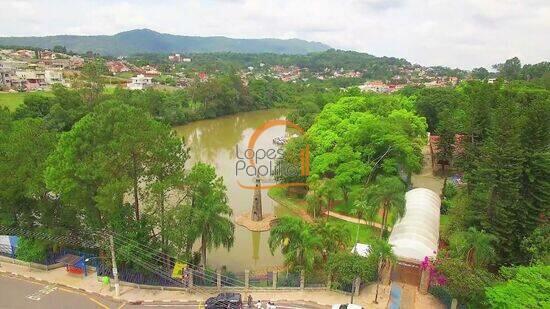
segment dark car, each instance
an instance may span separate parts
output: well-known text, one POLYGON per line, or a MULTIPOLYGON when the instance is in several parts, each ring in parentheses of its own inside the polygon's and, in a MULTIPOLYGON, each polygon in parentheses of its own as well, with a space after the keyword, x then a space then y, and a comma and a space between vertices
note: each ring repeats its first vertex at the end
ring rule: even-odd
POLYGON ((207 299, 205 306, 206 309, 222 308, 237 309, 242 309, 243 307, 242 299, 241 294, 237 293, 225 292, 227 293, 221 293, 214 297, 207 299))

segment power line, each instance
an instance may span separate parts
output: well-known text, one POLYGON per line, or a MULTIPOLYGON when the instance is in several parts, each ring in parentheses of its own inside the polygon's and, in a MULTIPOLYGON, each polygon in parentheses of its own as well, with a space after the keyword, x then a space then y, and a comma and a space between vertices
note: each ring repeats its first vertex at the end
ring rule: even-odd
MULTIPOLYGON (((113 233, 114 237, 123 242, 130 242, 135 244, 135 248, 143 253, 147 254, 155 251, 154 249, 149 247, 134 240, 119 234, 113 233)), ((230 281, 243 284, 241 286, 245 286, 244 282, 234 278, 222 275, 221 278, 226 279, 225 282, 229 282, 230 281)), ((178 259, 167 254, 165 254, 168 258, 168 266, 173 267, 178 259)), ((159 258, 152 257, 159 263, 165 265, 166 261, 159 258)), ((183 261, 189 266, 199 269, 202 267, 189 263, 187 261, 183 261)), ((209 276, 211 279, 217 277, 217 273, 209 276)), ((204 268, 205 273, 209 271, 204 268)), ((237 286, 234 282, 233 285, 237 286)))

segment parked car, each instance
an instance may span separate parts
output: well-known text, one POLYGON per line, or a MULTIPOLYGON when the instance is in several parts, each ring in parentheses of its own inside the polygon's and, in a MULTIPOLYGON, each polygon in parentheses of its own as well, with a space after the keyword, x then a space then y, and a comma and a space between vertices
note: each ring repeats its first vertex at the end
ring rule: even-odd
POLYGON ((332 307, 332 309, 363 309, 363 307, 359 305, 355 304, 333 304, 332 307))
POLYGON ((243 307, 242 298, 240 293, 235 293, 228 292, 224 293, 221 293, 214 297, 207 299, 205 306, 206 309, 213 309, 217 308, 224 309, 242 309, 243 307))

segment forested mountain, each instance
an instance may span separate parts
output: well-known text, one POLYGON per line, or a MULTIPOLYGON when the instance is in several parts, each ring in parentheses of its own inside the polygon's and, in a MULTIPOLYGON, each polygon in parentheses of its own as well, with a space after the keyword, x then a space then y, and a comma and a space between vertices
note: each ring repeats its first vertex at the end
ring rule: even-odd
POLYGON ((330 46, 317 42, 312 42, 296 39, 236 39, 218 36, 214 37, 184 36, 161 33, 146 29, 136 29, 112 35, 79 36, 75 35, 62 35, 39 37, 0 37, 0 45, 9 46, 25 46, 51 49, 55 46, 64 46, 69 50, 78 53, 83 53, 91 51, 104 55, 117 56, 125 56, 140 53, 164 53, 179 52, 183 53, 202 52, 226 52, 255 53, 268 52, 280 54, 302 54, 330 49, 330 46))

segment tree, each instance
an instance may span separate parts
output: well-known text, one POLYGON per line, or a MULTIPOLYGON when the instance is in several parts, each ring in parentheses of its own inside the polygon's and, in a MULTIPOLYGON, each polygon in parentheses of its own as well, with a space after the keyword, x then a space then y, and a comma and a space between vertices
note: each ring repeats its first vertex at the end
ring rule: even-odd
POLYGON ((352 283, 356 278, 360 278, 364 282, 371 282, 377 279, 377 271, 378 259, 370 256, 366 257, 344 251, 333 254, 330 256, 326 265, 326 270, 331 274, 333 282, 338 286, 352 283))
POLYGON ((107 69, 104 62, 103 58, 95 58, 85 63, 80 72, 81 74, 79 78, 74 85, 78 88, 84 100, 90 108, 97 103, 98 103, 103 91, 105 84, 102 76, 107 73, 107 69))
POLYGON ((475 308, 483 307, 485 303, 485 290, 496 282, 496 277, 483 268, 479 267, 475 268, 468 267, 464 260, 445 257, 441 253, 435 263, 438 272, 445 276, 446 280, 445 288, 452 296, 458 300, 459 304, 467 304, 472 307, 475 308))
POLYGON ((318 221, 313 225, 312 229, 313 233, 319 237, 321 245, 323 260, 326 261, 329 255, 340 251, 345 250, 349 243, 350 237, 350 231, 347 229, 333 223, 325 221, 318 221))
POLYGON ((538 263, 546 265, 550 265, 550 224, 546 223, 547 224, 543 224, 534 230, 532 234, 525 238, 522 242, 521 246, 524 252, 528 254, 529 258, 528 260, 530 264, 536 264, 538 263))
POLYGON ((505 267, 501 268, 500 273, 507 281, 488 288, 486 291, 486 295, 489 305, 494 308, 546 308, 550 305, 549 288, 550 276, 550 266, 544 265, 528 267, 521 266, 519 267, 505 267))
POLYGON ((30 118, 42 118, 48 114, 53 104, 53 99, 42 94, 36 93, 31 93, 25 97, 22 105, 18 106, 15 112, 15 119, 30 118))
POLYGON ((53 52, 58 53, 66 53, 67 51, 66 47, 61 45, 55 45, 52 50, 53 52))
POLYGON ((387 273, 391 267, 391 265, 397 261, 397 258, 393 252, 392 246, 388 242, 381 240, 379 240, 371 244, 371 249, 370 253, 373 257, 378 259, 377 282, 376 294, 374 302, 377 303, 379 285, 382 279, 382 273, 387 273))
POLYGON ((155 121, 141 111, 116 101, 109 101, 101 104, 92 112, 77 122, 70 131, 63 133, 55 150, 49 158, 45 178, 49 189, 60 195, 62 200, 86 213, 86 223, 97 228, 106 224, 110 218, 119 218, 118 214, 127 206, 125 194, 132 194, 135 220, 140 221, 139 193, 145 192, 158 181, 158 176, 151 172, 159 165, 179 164, 184 150, 181 140, 172 133, 170 127, 155 121))
POLYGON ((221 177, 217 177, 215 171, 214 167, 203 163, 197 163, 192 169, 187 178, 186 185, 191 192, 193 198, 191 207, 193 214, 192 223, 201 239, 201 265, 206 268, 206 260, 207 249, 222 246, 228 249, 232 247, 234 240, 234 225, 229 218, 232 214, 232 210, 227 203, 226 188, 221 177))
POLYGON ((449 111, 445 111, 440 114, 440 120, 436 132, 439 136, 439 139, 437 143, 437 147, 438 151, 436 155, 438 163, 442 165, 442 170, 445 171, 445 166, 450 165, 453 161, 455 150, 455 135, 457 131, 456 126, 454 122, 455 120, 452 116, 449 111))
POLYGON ((513 57, 513 58, 506 60, 504 63, 492 65, 494 69, 498 70, 500 76, 501 76, 507 80, 514 80, 519 79, 522 67, 520 61, 517 57, 513 57))
POLYGON ((402 180, 394 176, 381 176, 377 178, 375 183, 367 188, 366 199, 370 206, 370 216, 373 217, 381 211, 382 213, 382 219, 380 233, 380 238, 382 238, 386 228, 389 214, 393 213, 396 219, 403 216, 405 211, 405 199, 404 197, 406 188, 402 180))
POLYGON ((484 80, 488 78, 490 74, 488 70, 483 67, 478 67, 480 68, 473 68, 471 74, 475 79, 484 80))
POLYGON ((438 128, 441 112, 448 110, 454 110, 460 105, 461 95, 457 92, 450 88, 427 88, 422 90, 418 93, 418 97, 415 103, 416 110, 418 114, 426 118, 428 126, 428 131, 433 132, 438 128))
POLYGON ((451 252, 457 257, 462 258, 467 262, 470 267, 478 266, 483 267, 495 262, 497 256, 494 247, 496 241, 496 237, 483 231, 479 231, 474 227, 470 227, 467 231, 459 232, 452 235, 450 241, 451 252))
MULTIPOLYGON (((46 167, 46 159, 54 149, 57 138, 56 133, 48 131, 41 119, 26 118, 21 120, 6 123, 4 130, 0 129, 0 167, 0 215, 1 224, 30 228, 36 224, 35 219, 52 212, 51 199, 47 196, 48 191, 44 181, 43 174, 46 167)), ((49 223, 44 221, 43 225, 49 223)))
POLYGON ((483 185, 478 187, 486 192, 483 196, 485 213, 483 227, 490 233, 497 237, 499 245, 498 249, 500 259, 510 261, 518 261, 521 257, 519 245, 526 232, 522 229, 525 224, 520 202, 520 181, 522 173, 522 167, 525 161, 521 143, 520 115, 515 101, 503 97, 494 112, 491 126, 489 130, 489 135, 482 149, 483 154, 477 172, 483 185))
POLYGON ((270 235, 268 241, 269 247, 273 255, 276 249, 280 248, 284 256, 285 264, 290 270, 302 270, 309 271, 313 269, 315 259, 317 255, 321 250, 321 239, 312 230, 311 226, 305 222, 301 218, 284 216, 279 219, 277 223, 270 231, 270 235))

